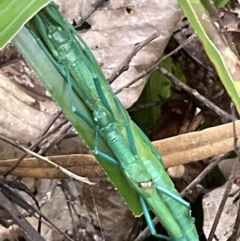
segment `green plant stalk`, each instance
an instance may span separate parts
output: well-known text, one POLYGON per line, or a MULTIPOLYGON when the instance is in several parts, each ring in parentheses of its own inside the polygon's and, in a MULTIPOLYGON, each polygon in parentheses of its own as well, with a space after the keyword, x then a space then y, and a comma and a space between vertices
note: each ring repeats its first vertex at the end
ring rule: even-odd
POLYGON ((181 7, 198 37, 202 43, 205 50, 209 58, 215 67, 218 74, 224 86, 235 105, 240 114, 240 64, 237 58, 228 45, 227 42, 221 34, 211 19, 209 14, 202 4, 200 0, 178 0, 181 7))
MULTIPOLYGON (((76 115, 72 111, 67 82, 63 78, 39 46, 33 37, 27 29, 25 27, 17 34, 13 40, 13 42, 28 62, 37 73, 40 79, 49 91, 73 126, 85 141, 91 150, 94 146, 94 141, 92 137, 94 134, 93 129, 91 128, 76 115)), ((97 159, 108 176, 128 205, 130 209, 135 216, 138 216, 142 214, 142 209, 140 205, 138 194, 130 187, 120 168, 112 164, 107 162, 101 158, 97 157, 97 159)), ((89 118, 93 118, 89 110, 77 95, 73 93, 76 108, 80 109, 87 114, 89 118)), ((105 143, 104 139, 100 139, 99 144, 100 144, 99 149, 110 156, 114 157, 112 152, 105 143)))

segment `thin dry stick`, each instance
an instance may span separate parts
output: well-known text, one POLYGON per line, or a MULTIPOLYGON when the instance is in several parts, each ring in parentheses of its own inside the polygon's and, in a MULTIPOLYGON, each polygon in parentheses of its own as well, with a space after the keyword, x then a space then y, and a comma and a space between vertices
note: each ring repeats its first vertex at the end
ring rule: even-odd
POLYGON ((67 181, 61 180, 60 184, 57 185, 61 188, 61 189, 65 197, 65 198, 68 208, 72 223, 73 229, 73 236, 74 240, 78 241, 77 232, 78 234, 77 230, 76 223, 74 220, 72 209, 74 206, 71 199, 70 199, 68 194, 69 194, 67 190, 65 188, 66 185, 68 188, 68 184, 65 182, 67 181))
POLYGON ((120 88, 115 92, 113 93, 117 94, 121 92, 124 89, 129 87, 148 74, 150 74, 152 71, 157 70, 158 67, 161 62, 175 53, 181 49, 189 43, 195 36, 196 35, 191 35, 188 39, 181 44, 175 49, 167 55, 161 58, 159 61, 146 71, 142 71, 144 72, 138 77, 132 81, 120 88))
POLYGON ((230 36, 228 33, 227 35, 225 30, 223 21, 220 16, 220 12, 219 9, 217 9, 213 1, 214 0, 209 0, 210 6, 211 4, 212 11, 216 16, 218 22, 219 28, 221 31, 221 33, 224 37, 227 43, 232 51, 238 58, 239 60, 239 55, 235 45, 233 41, 232 41, 230 36))
POLYGON ((55 133, 54 134, 51 138, 45 145, 45 146, 41 148, 41 149, 38 153, 38 154, 43 155, 55 144, 62 140, 66 134, 71 128, 72 126, 70 122, 66 122, 65 126, 62 126, 61 130, 59 132, 55 133))
POLYGON ((45 240, 32 226, 23 216, 18 210, 14 204, 1 192, 0 193, 0 205, 3 206, 4 210, 6 210, 16 222, 23 231, 23 236, 27 239, 25 240, 40 241, 45 241, 45 240))
POLYGON ((219 206, 219 208, 213 223, 209 236, 207 240, 208 241, 212 241, 213 237, 214 239, 216 229, 220 219, 222 213, 230 192, 232 187, 233 181, 234 183, 235 171, 236 166, 235 164, 232 170, 231 174, 228 181, 226 189, 224 193, 223 197, 219 206))
MULTIPOLYGON (((201 131, 197 131, 188 133, 158 141, 153 142, 153 144, 161 154, 166 167, 171 167, 208 158, 229 152, 233 150, 233 140, 232 123, 209 128, 201 131)), ((95 178, 100 177, 105 177, 104 173, 92 155, 76 154, 72 155, 48 156, 49 159, 81 176, 93 177, 95 178)), ((33 157, 24 159, 18 168, 13 171, 12 175, 25 177, 59 179, 67 177, 58 170, 41 162, 41 161, 33 157)), ((16 159, 12 159, 8 160, 0 160, 0 173, 2 173, 14 163, 16 162, 16 159)), ((239 136, 240 134, 240 119, 236 123, 236 130, 239 136)))
POLYGON ((135 236, 136 238, 143 224, 143 219, 141 218, 137 218, 139 219, 135 219, 133 224, 129 230, 124 237, 124 239, 122 240, 126 241, 130 241, 134 240, 135 236))
MULTIPOLYGON (((240 162, 237 162, 232 168, 232 170, 228 181, 227 186, 222 199, 217 213, 213 223, 212 227, 210 231, 209 236, 207 241, 212 241, 213 237, 214 239, 216 229, 220 219, 222 213, 225 205, 226 203, 232 187, 232 185, 235 179, 236 174, 239 169, 239 166, 240 162)), ((237 148, 237 134, 236 130, 235 121, 233 121, 233 125, 234 143, 234 147, 237 148)), ((235 115, 233 104, 231 104, 231 106, 232 118, 236 120, 235 115)))
POLYGON ((154 101, 156 102, 151 102, 143 104, 139 104, 139 105, 133 108, 128 109, 128 112, 131 113, 135 112, 142 109, 146 109, 157 106, 162 102, 160 101, 154 101))
POLYGON ((52 165, 61 171, 69 177, 69 178, 78 180, 79 181, 83 182, 90 185, 96 185, 96 183, 90 182, 88 178, 79 176, 58 165, 50 160, 46 157, 44 157, 33 152, 24 147, 19 144, 18 144, 15 146, 21 149, 31 155, 52 165))
POLYGON ((21 56, 17 58, 4 63, 0 64, 0 69, 4 67, 15 63, 19 61, 19 60, 23 60, 24 59, 23 56, 21 56))
POLYGON ((39 137, 43 136, 49 131, 51 127, 60 116, 61 116, 62 112, 63 111, 59 111, 53 116, 52 117, 49 121, 49 122, 45 128, 44 128, 39 136, 39 137))
MULTIPOLYGON (((134 241, 142 241, 147 237, 151 235, 149 228, 150 227, 146 227, 138 236, 134 241)), ((152 221, 154 226, 158 223, 158 218, 155 217, 152 221)))
POLYGON ((189 185, 179 194, 183 197, 185 197, 191 190, 191 189, 201 182, 211 170, 217 166, 219 162, 225 158, 228 154, 222 154, 224 155, 220 155, 203 170, 189 185))
POLYGON ((121 74, 129 68, 129 64, 134 56, 145 46, 150 42, 157 37, 158 37, 157 33, 155 33, 143 41, 139 43, 135 44, 132 50, 120 65, 111 75, 108 79, 108 80, 110 84, 121 74))
POLYGON ((163 67, 159 67, 158 70, 163 74, 169 78, 174 84, 184 90, 188 93, 193 96, 198 100, 200 101, 206 106, 217 114, 223 118, 227 121, 232 120, 233 116, 224 111, 199 93, 199 92, 194 89, 193 89, 182 82, 171 73, 164 68, 163 67))
MULTIPOLYGON (((62 112, 63 111, 59 111, 57 114, 52 117, 46 127, 46 129, 45 127, 40 135, 43 138, 40 138, 33 143, 32 144, 29 149, 32 150, 33 150, 40 144, 42 140, 46 138, 47 133, 46 133, 57 119, 58 119, 62 112)), ((2 174, 3 176, 4 177, 5 177, 11 173, 21 162, 26 156, 28 154, 24 153, 13 165, 2 174)), ((52 134, 47 134, 50 135, 52 134)))
MULTIPOLYGON (((239 232, 240 220, 240 203, 238 200, 238 208, 237 215, 234 227, 233 226, 233 231, 231 236, 230 241, 237 241, 239 232)), ((237 158, 239 159, 239 157, 237 158)), ((237 160, 239 161, 240 161, 240 160, 237 160)))
POLYGON ((91 186, 90 189, 93 202, 95 209, 95 211, 99 225, 103 241, 105 241, 105 238, 102 225, 98 211, 94 196, 93 197, 93 192, 91 186))
POLYGON ((101 7, 106 1, 107 0, 95 0, 94 3, 91 4, 91 11, 86 11, 87 13, 85 16, 83 15, 76 26, 73 27, 77 30, 82 27, 83 23, 87 22, 87 21, 96 10, 97 12, 97 9, 101 7))
MULTIPOLYGON (((237 215, 231 238, 231 241, 236 241, 238 237, 239 230, 240 224, 240 202, 238 202, 238 208, 237 215)), ((234 142, 234 147, 236 154, 237 152, 238 158, 238 163, 240 163, 240 150, 238 144, 238 140, 239 140, 237 135, 236 128, 236 123, 234 120, 233 125, 234 142)), ((232 103, 231 107, 231 111, 232 109, 233 116, 236 116, 235 109, 234 110, 234 106, 232 103)))
POLYGON ((71 172, 55 163, 50 160, 46 157, 44 157, 26 148, 17 142, 11 140, 7 138, 3 137, 0 136, 0 139, 10 144, 27 153, 35 157, 52 165, 61 171, 69 177, 88 184, 91 185, 96 185, 96 183, 90 182, 88 178, 79 176, 71 172))
MULTIPOLYGON (((32 205, 31 205, 27 202, 20 196, 12 190, 12 188, 8 188, 10 187, 2 181, 1 188, 2 190, 1 189, 0 195, 2 194, 3 196, 7 198, 7 200, 12 201, 9 203, 15 203, 30 214, 37 219, 39 219, 37 218, 35 213, 36 213, 44 219, 40 221, 49 227, 52 226, 60 233, 70 240, 73 241, 69 236, 62 231, 53 223, 39 210, 37 209, 32 205), (3 190, 5 190, 5 192, 2 191, 3 190)), ((7 201, 5 200, 3 205, 0 204, 8 213, 12 215, 13 214, 12 210, 10 213, 6 208, 7 207, 6 205, 7 201)), ((20 220, 26 220, 23 218, 27 216, 24 215, 23 217, 20 213, 20 220)), ((18 219, 14 218, 15 221, 18 221, 16 220, 18 219)), ((33 240, 31 238, 27 240, 33 240)), ((20 224, 19 221, 18 224, 20 224)))
MULTIPOLYGON (((72 202, 72 201, 76 199, 76 197, 73 193, 72 195, 72 187, 70 187, 67 181, 63 180, 61 180, 61 187, 64 191, 66 194, 68 198, 67 200, 71 205, 72 210, 73 210, 75 215, 77 216, 79 221, 84 223, 82 229, 83 227, 90 238, 91 236, 91 240, 105 241, 105 238, 102 239, 98 233, 96 231, 92 223, 90 223, 88 219, 86 219, 78 213, 75 207, 72 202)), ((98 217, 98 215, 97 209, 94 197, 92 195, 93 199, 93 202, 96 208, 96 211, 98 217)), ((81 198, 80 200, 80 195, 77 195, 77 197, 80 203, 82 203, 81 198)), ((102 233, 103 231, 101 226, 100 219, 99 222, 101 231, 102 233)), ((77 188, 76 183, 73 181, 75 188, 77 188)), ((92 192, 91 186, 90 188, 91 192, 92 192)), ((103 233, 102 234, 103 238, 104 237, 103 233)), ((99 217, 97 218, 99 219, 99 217)))
POLYGON ((188 132, 192 132, 197 130, 197 129, 201 124, 204 121, 205 117, 203 113, 203 111, 201 111, 196 115, 194 116, 190 124, 189 123, 188 132))
POLYGON ((39 204, 41 208, 52 198, 55 192, 57 185, 57 183, 52 180, 51 181, 46 191, 45 190, 45 194, 41 199, 40 201, 39 199, 39 204))

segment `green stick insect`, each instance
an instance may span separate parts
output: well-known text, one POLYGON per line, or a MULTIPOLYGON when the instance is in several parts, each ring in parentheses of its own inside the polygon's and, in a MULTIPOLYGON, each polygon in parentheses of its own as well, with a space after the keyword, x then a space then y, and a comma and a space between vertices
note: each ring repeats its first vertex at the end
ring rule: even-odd
POLYGON ((133 189, 137 191, 145 217, 151 232, 156 237, 168 240, 177 241, 199 241, 193 219, 190 214, 189 204, 182 199, 164 169, 162 161, 157 151, 145 135, 130 118, 128 114, 120 102, 111 89, 92 53, 86 44, 71 25, 69 24, 59 12, 57 6, 52 2, 33 18, 27 26, 39 45, 68 83, 70 99, 72 104, 72 111, 89 125, 94 130, 95 138, 94 154, 115 165, 119 166, 133 189), (73 92, 79 96, 85 103, 92 113, 94 119, 91 119, 84 113, 74 106, 73 92), (167 231, 169 237, 157 233, 150 217, 149 209, 153 211, 167 231), (100 136, 104 139, 114 154, 116 158, 111 157, 98 149, 100 136))

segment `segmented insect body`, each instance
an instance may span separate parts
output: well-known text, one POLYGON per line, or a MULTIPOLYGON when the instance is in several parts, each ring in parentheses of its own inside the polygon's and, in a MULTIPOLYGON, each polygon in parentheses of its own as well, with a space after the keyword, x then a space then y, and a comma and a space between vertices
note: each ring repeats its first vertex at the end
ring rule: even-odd
MULTIPOLYGON (((137 156, 134 156, 131 150, 129 150, 128 145, 119 130, 119 126, 113 119, 105 107, 103 107, 102 102, 97 93, 96 87, 93 80, 88 79, 88 84, 85 83, 86 76, 91 76, 93 75, 88 68, 89 68, 79 56, 75 45, 67 41, 63 41, 64 37, 64 33, 61 29, 57 29, 58 33, 49 31, 48 35, 54 44, 54 46, 59 54, 55 57, 59 63, 63 64, 68 68, 73 79, 78 80, 77 84, 81 94, 80 95, 84 100, 88 106, 93 112, 94 118, 99 128, 99 132, 103 137, 111 148, 121 164, 124 173, 129 181, 131 186, 145 199, 149 206, 156 209, 156 206, 161 207, 156 214, 162 222, 163 226, 167 227, 171 226, 168 230, 169 234, 174 237, 181 237, 182 235, 177 223, 176 223, 174 218, 166 207, 166 205, 159 197, 154 187, 152 186, 151 177, 146 168, 140 161, 137 156)), ((98 151, 96 145, 95 153, 112 162, 118 162, 111 159, 98 151)), ((64 39, 68 39, 66 35, 64 39)))
MULTIPOLYGON (((148 171, 146 169, 142 162, 138 158, 138 156, 134 156, 131 150, 129 150, 126 144, 124 139, 121 134, 118 130, 117 123, 106 120, 106 113, 102 112, 101 115, 94 116, 98 118, 98 125, 100 128, 100 132, 109 145, 114 151, 115 155, 117 156, 120 163, 127 178, 134 189, 137 190, 140 195, 144 200, 141 200, 144 208, 146 206, 143 201, 145 200, 150 208, 157 216, 164 227, 168 227, 167 229, 170 236, 175 238, 172 240, 181 240, 182 234, 181 230, 178 225, 175 221, 175 217, 173 217, 166 205, 159 196, 151 180, 152 178, 148 171)), ((148 212, 146 209, 144 213, 148 212)), ((161 237, 160 234, 156 236, 161 237)))
POLYGON ((35 24, 41 37, 37 37, 40 45, 61 73, 68 80, 70 95, 73 90, 79 95, 93 113, 94 122, 74 107, 74 100, 71 98, 73 110, 76 114, 88 123, 95 131, 95 145, 94 150, 95 154, 114 164, 121 166, 123 172, 131 186, 139 193, 142 206, 146 219, 153 235, 162 238, 168 239, 167 237, 157 234, 152 223, 149 215, 147 205, 154 212, 168 232, 172 241, 198 241, 198 236, 194 224, 189 211, 189 205, 181 198, 163 167, 161 158, 146 136, 142 132, 131 120, 129 116, 115 95, 114 95, 91 52, 85 43, 70 25, 64 21, 62 16, 56 10, 55 5, 51 4, 45 8, 42 12, 33 18, 35 24), (98 138, 100 134, 116 156, 116 160, 98 150, 98 138))

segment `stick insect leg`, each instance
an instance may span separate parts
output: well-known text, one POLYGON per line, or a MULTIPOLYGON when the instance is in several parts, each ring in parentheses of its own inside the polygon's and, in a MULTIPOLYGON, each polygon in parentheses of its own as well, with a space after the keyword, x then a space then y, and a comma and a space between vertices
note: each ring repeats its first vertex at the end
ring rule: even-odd
POLYGON ((94 151, 95 155, 96 155, 111 163, 115 165, 120 166, 120 163, 115 159, 111 157, 105 153, 100 151, 97 149, 99 144, 99 132, 97 129, 95 132, 94 151))
MULTIPOLYGON (((34 24, 36 25, 39 32, 42 36, 51 52, 54 54, 52 55, 57 55, 57 52, 54 47, 47 34, 46 27, 43 21, 37 13, 33 18, 34 24)), ((36 35, 32 32, 34 31, 31 31, 34 35, 36 35)), ((44 45, 45 49, 47 48, 44 45)), ((38 37, 37 39, 39 39, 38 37)))
POLYGON ((191 209, 190 208, 190 204, 179 196, 174 194, 170 191, 166 189, 161 187, 162 186, 155 185, 156 189, 160 192, 165 194, 170 197, 176 201, 180 203, 187 208, 191 209))
POLYGON ((170 238, 164 235, 157 234, 155 227, 152 221, 152 219, 149 212, 147 205, 144 199, 140 195, 140 201, 143 211, 145 218, 149 228, 152 235, 158 238, 167 240, 171 240, 170 238))
POLYGON ((120 166, 120 163, 116 160, 110 156, 105 153, 98 150, 99 140, 99 129, 95 127, 92 121, 87 116, 74 106, 73 101, 73 92, 72 85, 74 82, 71 78, 68 71, 67 70, 68 75, 66 77, 68 82, 69 88, 70 97, 72 105, 72 108, 73 112, 81 118, 95 130, 94 152, 95 154, 96 155, 111 163, 115 165, 120 166))
MULTIPOLYGON (((71 33, 76 37, 72 39, 76 42, 78 42, 81 48, 80 53, 81 51, 81 50, 85 52, 84 58, 86 55, 86 57, 91 64, 92 67, 93 65, 96 72, 97 70, 98 76, 105 80, 105 77, 101 69, 92 52, 88 46, 82 38, 76 29, 63 18, 60 15, 58 10, 57 12, 55 7, 54 10, 54 12, 58 14, 61 19, 66 23, 67 23, 68 27, 71 32, 71 33)), ((54 15, 50 15, 53 17, 55 17, 55 13, 54 15)), ((63 23, 60 23, 62 27, 65 27, 61 24, 63 23)), ((77 45, 78 47, 78 44, 77 45)))
MULTIPOLYGON (((74 82, 75 83, 70 76, 69 72, 66 68, 66 73, 67 73, 66 77, 68 84, 70 98, 71 102, 71 106, 72 110, 75 114, 81 118, 93 129, 95 129, 95 126, 93 122, 86 114, 82 113, 82 111, 78 109, 74 106, 73 87, 74 82)), ((78 89, 77 85, 74 87, 78 89)))
POLYGON ((95 130, 94 152, 95 154, 96 155, 111 163, 115 165, 120 166, 120 163, 116 160, 110 156, 105 153, 98 150, 99 140, 99 129, 95 127, 92 121, 87 116, 74 106, 73 101, 73 92, 72 85, 74 82, 71 78, 68 71, 67 70, 68 76, 66 76, 66 77, 68 81, 70 97, 72 105, 72 108, 73 112, 81 118, 95 130))
MULTIPOLYGON (((116 104, 120 110, 122 114, 125 121, 125 126, 127 133, 130 145, 131 148, 134 155, 137 155, 137 151, 135 143, 132 132, 130 127, 128 118, 125 113, 125 111, 122 106, 120 102, 116 96, 114 96, 114 100, 116 104)), ((99 82, 98 78, 94 78, 93 77, 96 88, 96 89, 101 100, 106 109, 110 112, 110 113, 114 118, 114 115, 107 101, 101 86, 99 82)))
POLYGON ((133 136, 133 134, 129 123, 129 119, 125 112, 125 111, 122 106, 118 98, 114 95, 114 100, 117 106, 121 112, 123 117, 125 121, 125 126, 127 133, 128 138, 130 146, 134 155, 137 155, 137 150, 133 136))
POLYGON ((107 100, 100 84, 98 77, 96 76, 97 77, 93 78, 96 89, 99 96, 104 106, 109 112, 114 118, 114 113, 113 113, 111 108, 107 100))

